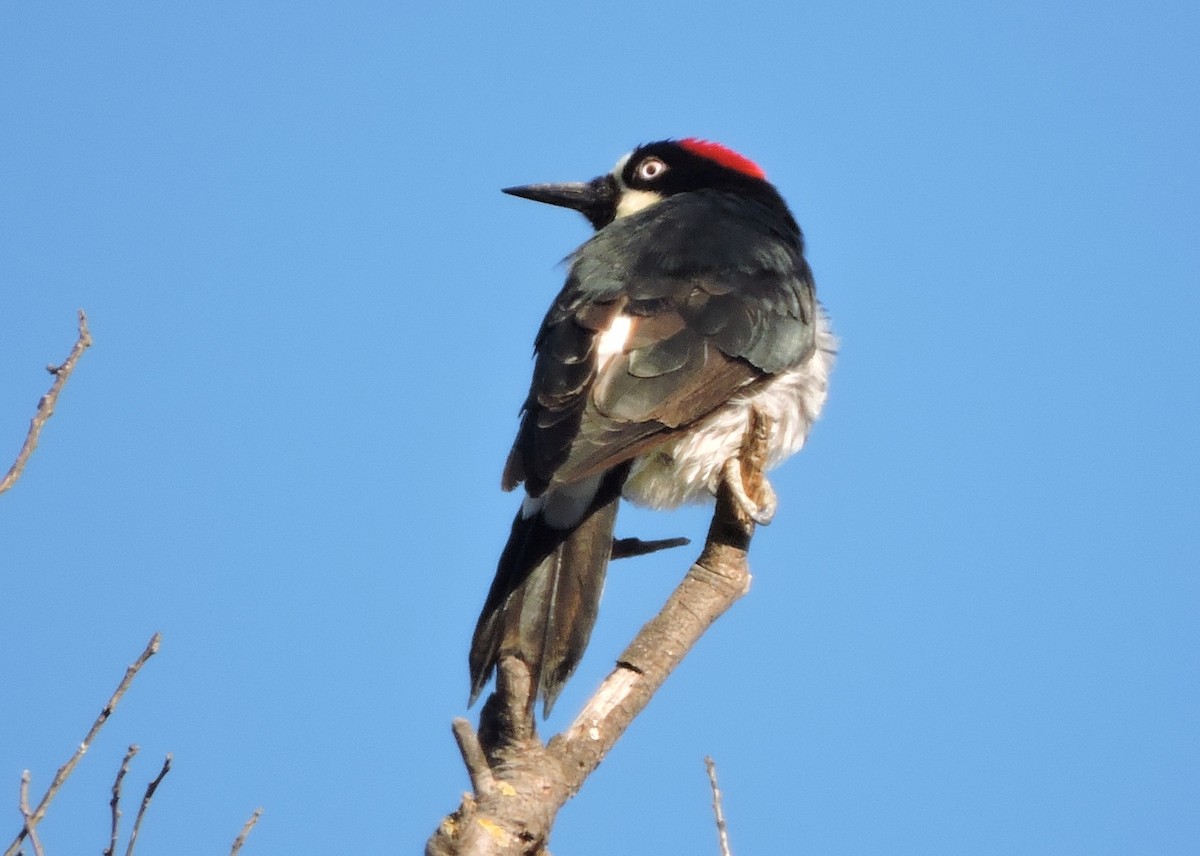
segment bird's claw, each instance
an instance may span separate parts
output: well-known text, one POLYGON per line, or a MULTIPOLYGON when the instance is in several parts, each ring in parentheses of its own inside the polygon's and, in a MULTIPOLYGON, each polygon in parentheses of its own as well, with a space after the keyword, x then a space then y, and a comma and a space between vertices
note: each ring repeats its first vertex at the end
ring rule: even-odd
POLYGON ((730 457, 723 466, 723 476, 730 489, 733 499, 738 506, 751 520, 760 525, 768 525, 772 522, 778 507, 777 495, 770 483, 764 476, 761 483, 760 498, 757 502, 750 498, 743 483, 741 462, 738 457, 730 457))

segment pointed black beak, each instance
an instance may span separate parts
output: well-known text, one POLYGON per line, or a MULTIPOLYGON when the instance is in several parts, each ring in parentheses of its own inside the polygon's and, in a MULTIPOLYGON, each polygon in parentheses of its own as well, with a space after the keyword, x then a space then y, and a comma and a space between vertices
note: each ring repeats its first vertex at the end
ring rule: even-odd
POLYGON ((579 211, 591 222, 594 228, 599 229, 611 222, 615 218, 617 200, 616 183, 612 176, 606 175, 589 182, 535 184, 504 188, 502 193, 579 211))

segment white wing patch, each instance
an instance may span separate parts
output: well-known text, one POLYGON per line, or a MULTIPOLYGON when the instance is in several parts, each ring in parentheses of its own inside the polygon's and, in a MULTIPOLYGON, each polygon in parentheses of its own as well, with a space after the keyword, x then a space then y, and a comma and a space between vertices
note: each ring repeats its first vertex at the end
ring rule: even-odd
POLYGON ((600 334, 597 346, 597 368, 601 369, 615 356, 624 352, 625 347, 631 336, 633 328, 633 318, 626 315, 620 314, 615 316, 608 327, 600 334))

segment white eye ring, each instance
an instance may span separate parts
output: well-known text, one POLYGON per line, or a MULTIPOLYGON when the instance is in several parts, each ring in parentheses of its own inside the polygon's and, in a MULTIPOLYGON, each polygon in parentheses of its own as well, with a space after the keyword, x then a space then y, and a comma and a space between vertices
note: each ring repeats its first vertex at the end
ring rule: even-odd
POLYGON ((657 157, 651 156, 641 161, 637 166, 635 170, 635 174, 637 178, 648 181, 656 179, 667 171, 668 167, 666 163, 657 157))

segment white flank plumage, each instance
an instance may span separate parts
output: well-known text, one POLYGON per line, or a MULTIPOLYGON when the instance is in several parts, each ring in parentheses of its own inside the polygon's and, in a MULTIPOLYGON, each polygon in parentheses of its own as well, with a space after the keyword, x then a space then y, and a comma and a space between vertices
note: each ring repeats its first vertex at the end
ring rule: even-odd
POLYGON ((655 508, 668 508, 691 502, 710 500, 715 493, 723 463, 738 453, 745 433, 751 408, 757 407, 771 418, 772 425, 768 443, 768 469, 801 449, 811 427, 819 415, 827 396, 829 374, 833 365, 837 344, 824 311, 818 310, 816 350, 804 363, 783 372, 751 394, 737 396, 683 435, 636 459, 622 495, 634 503, 655 508))

